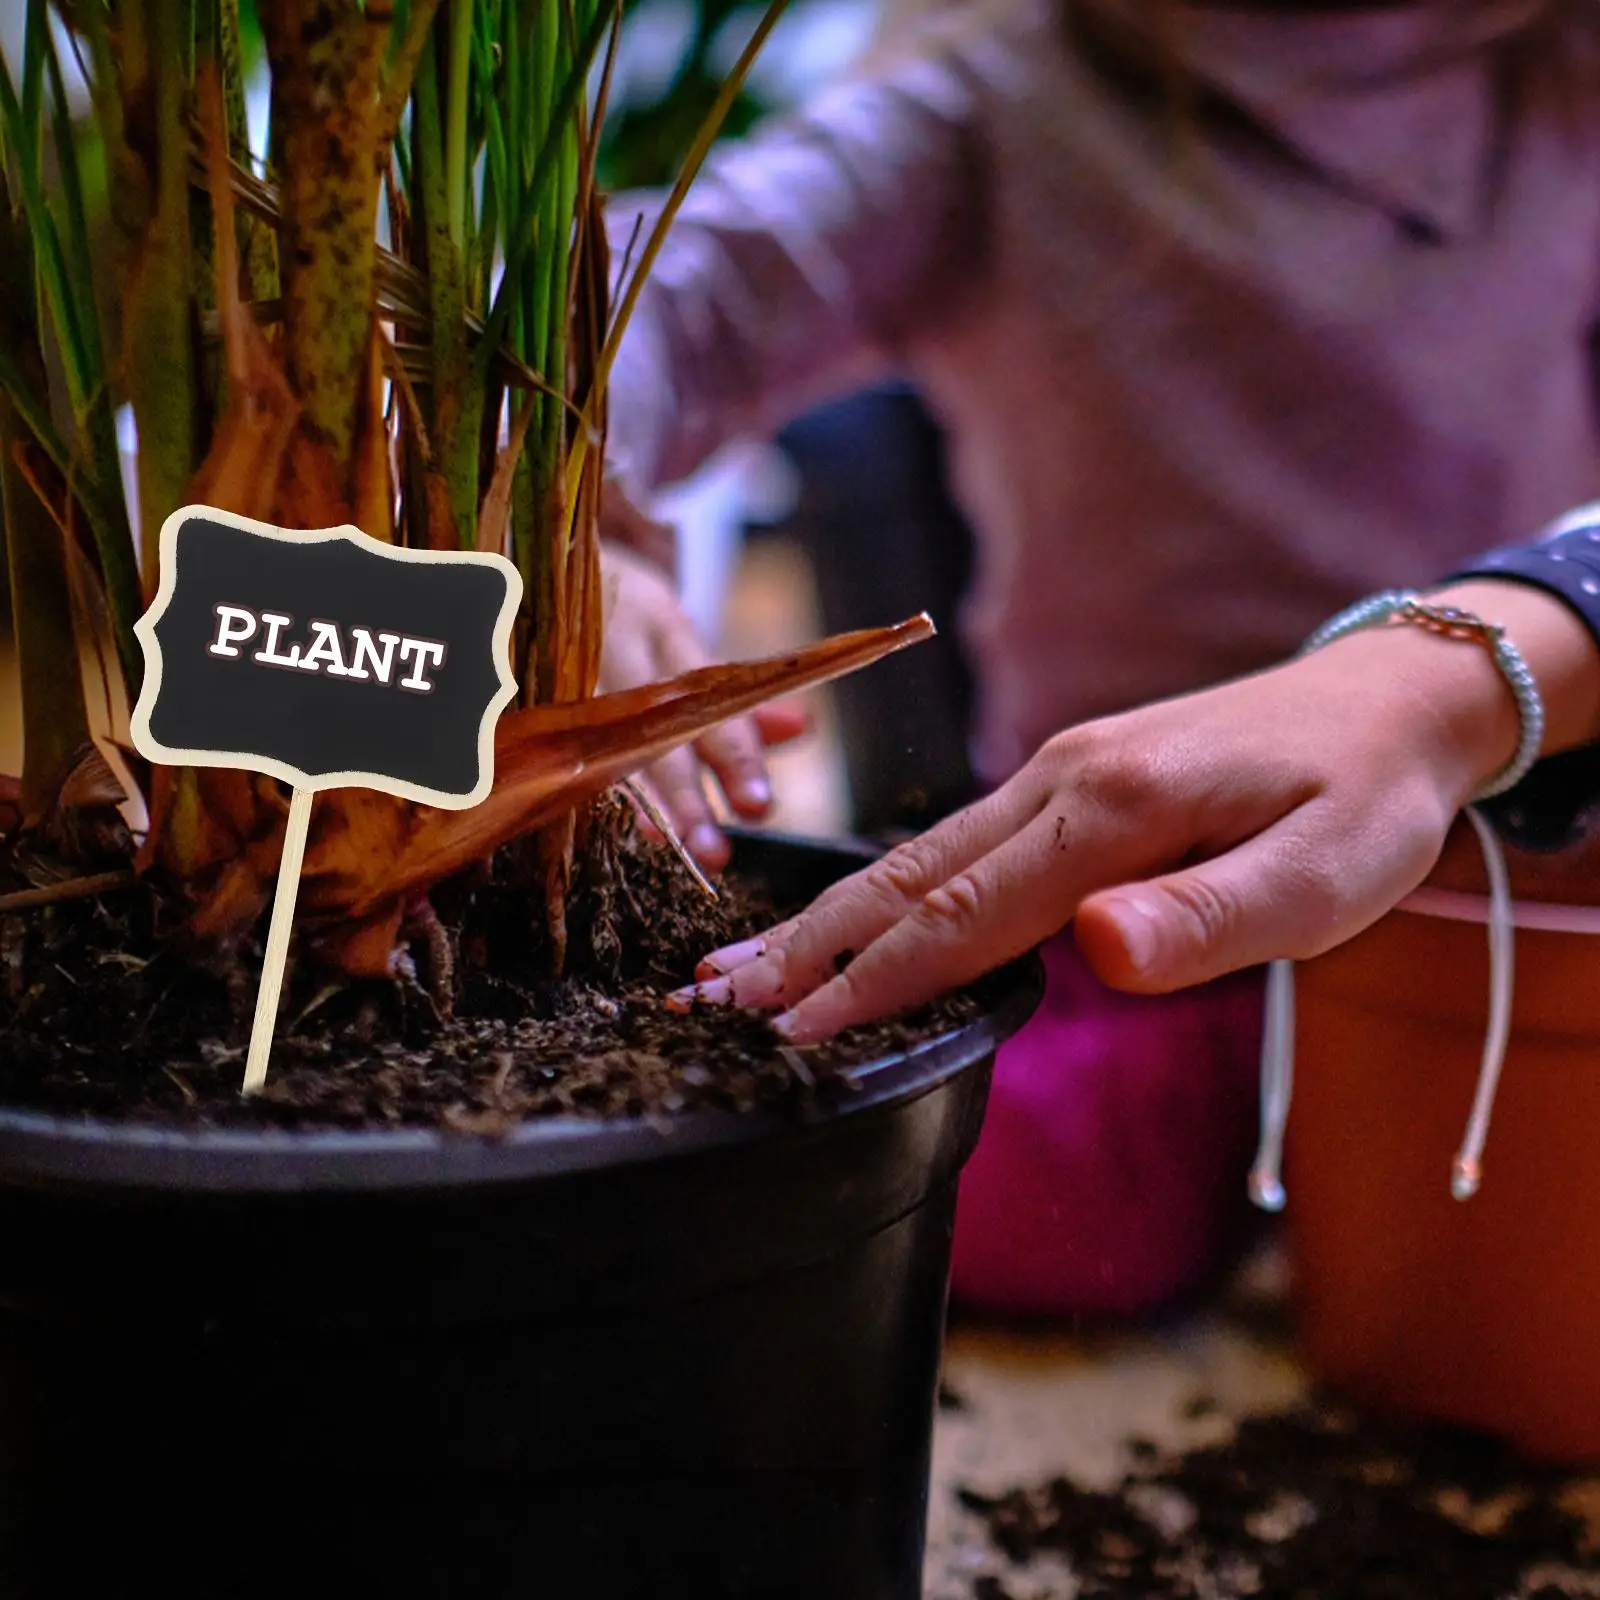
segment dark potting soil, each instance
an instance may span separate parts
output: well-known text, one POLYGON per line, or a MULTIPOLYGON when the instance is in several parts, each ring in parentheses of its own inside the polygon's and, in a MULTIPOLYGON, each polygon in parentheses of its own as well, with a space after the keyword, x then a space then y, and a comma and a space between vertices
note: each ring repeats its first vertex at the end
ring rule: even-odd
POLYGON ((165 1124, 350 1128, 425 1124, 492 1137, 529 1118, 576 1114, 597 1118, 669 1115, 695 1109, 784 1109, 846 1089, 840 1071, 951 1028, 978 1014, 981 989, 803 1051, 788 1047, 761 1016, 718 1008, 676 1015, 663 1007, 664 994, 692 980, 696 962, 709 950, 762 929, 797 908, 774 904, 760 884, 729 877, 714 901, 698 888, 675 857, 618 822, 579 862, 564 977, 553 981, 539 902, 504 860, 482 882, 437 898, 437 917, 410 931, 407 956, 393 982, 341 982, 302 956, 286 979, 267 1086, 248 1100, 239 1091, 262 956, 258 941, 204 966, 167 936, 179 909, 155 884, 0 917, 0 1104, 165 1124))
MULTIPOLYGON (((1382 1426, 1322 1402, 1290 1413, 1244 1419, 1226 1442, 1169 1458, 1145 1441, 1129 1441, 1133 1466, 1113 1491, 1091 1491, 1064 1478, 991 1497, 961 1490, 963 1504, 981 1515, 993 1543, 1016 1565, 1047 1551, 1064 1559, 1078 1581, 1074 1600, 1209 1600, 1220 1596, 1278 1600, 1553 1600, 1600 1594, 1600 1555, 1587 1519, 1562 1498, 1579 1480, 1554 1469, 1531 1467, 1498 1443, 1446 1430, 1382 1426)), ((1013 1600, 1012 1582, 993 1574, 978 1581, 974 1600, 1013 1600)))

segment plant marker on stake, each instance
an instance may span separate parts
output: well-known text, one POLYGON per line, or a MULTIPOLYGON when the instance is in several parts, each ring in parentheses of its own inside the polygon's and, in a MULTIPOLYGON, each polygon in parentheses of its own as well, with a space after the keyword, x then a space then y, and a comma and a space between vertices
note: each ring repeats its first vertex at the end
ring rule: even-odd
POLYGON ((245 1095, 257 1091, 265 1081, 309 825, 313 790, 297 786, 292 792, 248 1053, 243 1088, 245 1095))
POLYGON ((244 1081, 245 1093, 260 1089, 265 1079, 314 794, 319 790, 360 786, 445 809, 469 810, 492 789, 495 724, 517 691, 509 666, 511 631, 523 588, 516 566, 498 554, 401 549, 384 544, 349 526, 300 533, 196 505, 172 513, 161 530, 159 591, 134 630, 146 657, 146 675, 131 721, 132 744, 151 762, 266 772, 291 786, 292 793, 244 1081))

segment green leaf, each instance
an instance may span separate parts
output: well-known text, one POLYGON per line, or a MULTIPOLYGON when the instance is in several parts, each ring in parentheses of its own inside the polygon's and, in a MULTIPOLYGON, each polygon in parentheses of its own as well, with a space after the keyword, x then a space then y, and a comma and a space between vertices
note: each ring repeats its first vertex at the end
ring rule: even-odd
POLYGON ((18 417, 58 471, 65 475, 71 474, 71 454, 55 428, 46 403, 33 392, 11 352, 0 343, 0 385, 16 410, 18 417))
MULTIPOLYGON (((93 381, 97 387, 104 379, 104 359, 100 340, 93 263, 80 162, 79 142, 73 125, 57 49, 51 31, 45 27, 46 48, 45 54, 51 101, 52 138, 61 182, 66 220, 66 256, 73 296, 81 310, 80 323, 83 333, 86 356, 93 369, 93 381)), ((30 0, 31 5, 41 12, 45 9, 43 0, 30 0)))
MULTIPOLYGON (((25 75, 24 96, 20 99, 6 61, 0 56, 0 133, 15 165, 23 217, 34 258, 34 273, 60 350, 69 403, 81 437, 76 451, 56 437, 45 395, 32 393, 13 352, 7 352, 0 384, 11 397, 20 419, 71 485, 93 531, 120 661, 130 693, 137 692, 144 663, 132 630, 143 607, 129 525, 121 491, 121 472, 111 400, 102 359, 87 228, 69 120, 58 110, 55 126, 69 131, 59 158, 63 168, 69 236, 82 227, 74 246, 80 270, 73 272, 40 178, 39 125, 28 122, 23 105, 32 82, 61 81, 51 30, 41 22, 43 6, 36 0, 30 18, 33 77, 25 75)), ((56 104, 65 108, 64 88, 56 104)))
POLYGON ((502 338, 528 253, 534 247, 536 230, 528 224, 537 213, 547 185, 554 175, 562 148, 562 136, 587 86, 589 72, 615 16, 610 10, 598 11, 578 44, 570 70, 552 104, 548 120, 540 125, 545 130, 528 183, 515 209, 508 209, 506 220, 505 271, 486 323, 485 336, 477 352, 474 376, 480 390, 486 385, 489 365, 502 338))
MULTIPOLYGON (((87 449, 97 484, 121 485, 121 467, 107 366, 102 342, 93 257, 81 173, 79 141, 72 120, 54 33, 45 20, 40 22, 45 68, 51 99, 52 138, 61 181, 66 221, 65 257, 73 301, 78 310, 88 385, 83 423, 87 449)), ((119 517, 119 528, 107 532, 113 537, 131 539, 131 528, 119 517)), ((29 0, 42 20, 46 11, 45 0, 29 0)))
POLYGON ((73 412, 82 420, 98 376, 88 357, 80 324, 80 311, 73 297, 72 284, 54 217, 46 202, 41 181, 36 125, 28 123, 7 63, 0 56, 0 127, 17 167, 23 207, 36 260, 36 268, 61 351, 73 412))
POLYGON ((13 458, 12 449, 20 438, 14 406, 0 397, 0 505, 4 514, 5 546, 18 660, 23 732, 22 795, 24 817, 32 822, 44 811, 66 773, 68 761, 89 741, 90 733, 67 571, 68 554, 62 533, 13 458))
POLYGON ((41 109, 44 78, 43 67, 50 34, 45 7, 37 0, 28 0, 24 39, 22 113, 27 126, 36 135, 41 126, 41 109))
POLYGON ((71 759, 90 738, 68 574, 69 553, 63 534, 29 476, 52 494, 66 478, 65 449, 53 436, 46 406, 40 400, 48 379, 40 343, 32 257, 24 218, 11 207, 10 186, 0 172, 0 524, 3 528, 19 669, 17 690, 23 718, 22 796, 25 821, 33 822, 47 809, 71 759), (52 444, 39 446, 38 434, 52 436, 52 444), (20 454, 32 445, 26 467, 20 454))

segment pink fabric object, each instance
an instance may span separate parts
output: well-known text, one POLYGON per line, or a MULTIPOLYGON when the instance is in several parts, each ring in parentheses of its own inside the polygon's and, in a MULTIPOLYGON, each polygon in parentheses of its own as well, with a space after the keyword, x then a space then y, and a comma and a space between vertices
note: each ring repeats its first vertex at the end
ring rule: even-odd
POLYGON ((952 1297, 960 1305, 1013 1315, 1130 1315, 1153 1309, 1199 1284, 1238 1238, 1249 1215, 1246 1178, 1255 1140, 1263 975, 1252 971, 1173 996, 1135 997, 1109 990, 1090 973, 1068 931, 1045 946, 1048 992, 1030 1025, 1000 1051, 984 1131, 962 1181, 955 1240, 952 1297))

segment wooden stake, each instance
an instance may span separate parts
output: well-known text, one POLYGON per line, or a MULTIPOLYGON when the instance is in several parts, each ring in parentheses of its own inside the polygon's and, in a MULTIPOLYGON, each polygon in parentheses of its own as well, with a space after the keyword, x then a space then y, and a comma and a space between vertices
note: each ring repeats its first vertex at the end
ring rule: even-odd
POLYGON ((243 1090, 247 1095, 258 1091, 265 1083, 309 825, 314 789, 295 787, 292 794, 247 1061, 243 1090))

